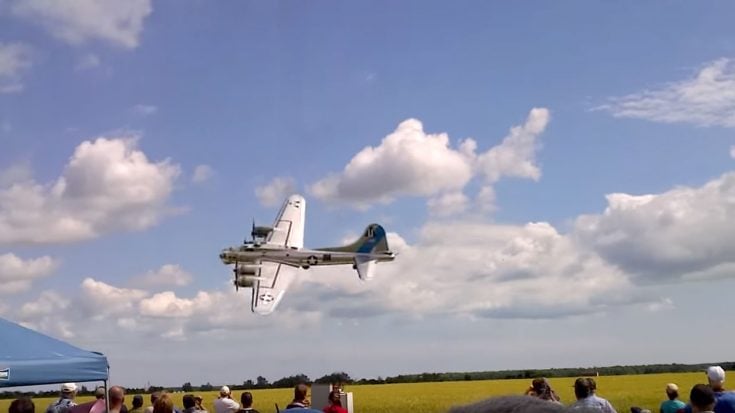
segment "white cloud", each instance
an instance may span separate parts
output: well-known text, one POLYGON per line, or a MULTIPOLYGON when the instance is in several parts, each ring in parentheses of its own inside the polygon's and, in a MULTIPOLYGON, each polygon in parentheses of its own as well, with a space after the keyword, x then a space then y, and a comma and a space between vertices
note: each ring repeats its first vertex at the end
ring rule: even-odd
POLYGON ((194 170, 193 177, 192 175, 191 181, 196 184, 203 183, 207 181, 214 175, 214 170, 208 165, 202 164, 196 166, 194 170))
POLYGON ((81 300, 79 302, 83 307, 83 312, 89 317, 95 319, 102 319, 106 317, 119 317, 132 314, 137 307, 138 302, 149 295, 147 291, 140 289, 129 289, 116 287, 101 281, 98 281, 92 278, 85 278, 81 284, 80 293, 81 300))
POLYGON ((60 314, 64 314, 69 311, 71 302, 60 294, 52 291, 43 291, 36 301, 25 302, 21 307, 18 315, 23 322, 21 324, 28 328, 45 331, 63 338, 71 338, 75 336, 74 329, 79 327, 68 317, 59 317, 60 314))
POLYGON ((130 109, 136 114, 143 117, 148 116, 155 114, 158 110, 158 107, 154 105, 137 104, 130 109))
POLYGON ((735 158, 735 145, 733 145, 734 146, 731 146, 730 151, 730 155, 734 160, 735 158))
MULTIPOLYGON (((423 196, 432 198, 429 202, 429 209, 444 215, 463 211, 467 202, 463 189, 475 177, 483 178, 485 185, 481 197, 483 202, 494 200, 491 184, 504 177, 518 177, 538 180, 541 174, 540 169, 536 163, 535 154, 539 147, 538 138, 544 131, 550 119, 549 110, 544 108, 532 108, 524 124, 513 127, 500 144, 482 153, 477 154, 477 142, 469 138, 462 141, 454 148, 446 134, 428 134, 424 132, 422 123, 414 118, 403 122, 376 147, 366 147, 352 158, 341 173, 330 175, 309 186, 309 192, 316 197, 329 202, 347 202, 362 208, 377 202, 388 203, 401 196, 423 196)), ((493 210, 489 205, 485 210, 493 210)))
POLYGON ((85 55, 79 59, 75 67, 75 71, 80 71, 92 69, 100 66, 101 62, 100 58, 96 55, 91 53, 85 55))
POLYGON ((19 42, 9 43, 0 42, 0 94, 7 93, 16 93, 22 91, 24 87, 22 80, 22 74, 30 68, 32 64, 32 50, 30 46, 19 42))
POLYGON ((22 161, 9 166, 7 169, 0 171, 0 188, 8 187, 16 183, 28 182, 32 180, 32 171, 30 163, 27 161, 22 161))
POLYGON ((460 191, 472 176, 472 167, 466 155, 450 146, 449 137, 445 134, 426 134, 420 121, 412 118, 399 124, 396 130, 384 138, 378 147, 366 147, 353 157, 340 174, 330 176, 317 182, 310 187, 310 191, 314 196, 327 201, 343 201, 357 203, 387 202, 399 196, 432 196, 444 191, 460 191))
POLYGON ((130 49, 138 46, 144 20, 152 11, 152 4, 150 0, 129 0, 125 1, 109 0, 17 0, 11 2, 12 13, 17 16, 41 25, 55 36, 73 45, 79 45, 91 40, 101 40, 119 46, 130 49))
POLYGON ((179 167, 166 160, 155 163, 150 162, 142 151, 137 148, 137 137, 132 135, 107 138, 102 136, 93 141, 85 141, 77 147, 60 177, 53 182, 46 184, 29 181, 14 184, 6 188, 0 188, 0 243, 55 243, 76 241, 93 238, 108 232, 124 230, 141 230, 155 225, 162 216, 170 212, 167 202, 173 188, 173 184, 179 173, 179 167))
POLYGON ((256 188, 255 193, 261 205, 268 207, 278 206, 283 202, 285 198, 296 192, 296 185, 294 179, 289 177, 276 177, 267 184, 256 188))
POLYGON ((25 260, 11 253, 8 253, 0 255, 0 294, 16 293, 29 290, 34 280, 50 275, 58 266, 58 263, 50 257, 46 256, 25 260))
POLYGON ((563 235, 547 223, 530 223, 522 226, 502 225, 480 222, 457 221, 425 224, 417 243, 409 246, 402 239, 394 237, 388 241, 399 254, 395 262, 378 265, 376 277, 369 283, 360 283, 350 268, 314 268, 304 275, 305 283, 298 286, 292 297, 283 300, 285 305, 294 300, 296 308, 313 309, 319 307, 336 317, 358 317, 394 312, 418 316, 445 315, 504 318, 548 318, 605 311, 616 306, 638 303, 641 299, 634 291, 626 275, 597 256, 588 252, 571 237, 563 235))
POLYGON ((666 84, 659 88, 609 99, 609 103, 594 109, 610 112, 614 117, 635 118, 666 123, 690 123, 702 126, 712 126, 735 127, 735 60, 722 58, 707 64, 692 78, 666 84))
POLYGON ((141 276, 135 277, 131 280, 131 284, 137 287, 168 286, 185 286, 191 283, 193 279, 192 275, 176 264, 165 264, 155 271, 149 271, 141 276))
POLYGON ((536 163, 535 154, 539 144, 537 139, 544 131, 550 119, 550 114, 547 108, 532 108, 524 124, 512 127, 509 133, 503 140, 501 144, 492 148, 477 157, 477 167, 488 182, 492 183, 497 181, 504 176, 526 178, 537 180, 541 177, 541 170, 536 163))
POLYGON ((607 195, 608 206, 602 214, 581 216, 576 220, 575 233, 582 243, 589 246, 614 265, 637 277, 650 280, 664 280, 673 281, 683 278, 710 278, 731 277, 735 272, 735 192, 735 173, 730 172, 697 188, 679 187, 660 194, 634 195, 619 193, 607 195))
POLYGON ((467 209, 469 200, 462 192, 448 192, 429 200, 427 204, 431 214, 439 216, 447 216, 463 212, 467 209))

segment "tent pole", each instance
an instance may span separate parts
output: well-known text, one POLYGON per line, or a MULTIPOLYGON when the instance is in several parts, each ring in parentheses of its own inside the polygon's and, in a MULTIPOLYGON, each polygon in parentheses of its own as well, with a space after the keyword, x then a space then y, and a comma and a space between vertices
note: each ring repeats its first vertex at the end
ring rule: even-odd
MULTIPOLYGON (((106 413, 110 413, 109 401, 108 382, 107 380, 104 381, 105 397, 105 409, 106 413)), ((108 378, 109 376, 109 367, 108 369, 108 378)))

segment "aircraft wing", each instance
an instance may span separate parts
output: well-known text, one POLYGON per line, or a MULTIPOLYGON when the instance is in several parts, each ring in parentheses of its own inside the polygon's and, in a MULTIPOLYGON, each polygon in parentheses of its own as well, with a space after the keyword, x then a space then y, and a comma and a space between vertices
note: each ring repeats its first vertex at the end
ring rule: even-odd
POLYGON ((305 199, 299 195, 291 195, 284 203, 277 217, 273 226, 273 230, 267 240, 267 244, 283 246, 287 248, 294 248, 298 249, 303 248, 304 240, 305 211, 306 205, 305 199))
POLYGON ((280 302, 294 277, 295 273, 299 269, 285 265, 271 262, 262 262, 259 275, 260 279, 255 284, 252 290, 252 311, 263 315, 272 313, 276 308, 280 302))

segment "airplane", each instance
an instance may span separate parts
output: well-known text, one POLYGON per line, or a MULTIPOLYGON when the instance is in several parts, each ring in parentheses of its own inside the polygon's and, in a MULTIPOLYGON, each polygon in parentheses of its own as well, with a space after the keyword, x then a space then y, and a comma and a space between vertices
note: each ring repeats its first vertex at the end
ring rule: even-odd
POLYGON ((397 255, 389 250, 385 230, 378 224, 369 224, 358 241, 345 246, 311 249, 303 247, 306 201, 302 195, 291 195, 285 201, 272 227, 257 226, 253 223, 251 234, 252 241, 245 241, 241 246, 225 248, 219 255, 220 260, 227 266, 234 264, 234 286, 237 291, 240 287, 252 288, 251 303, 251 311, 263 315, 272 313, 277 307, 297 272, 314 266, 333 265, 352 265, 357 272, 359 279, 365 281, 373 279, 376 263, 381 262, 393 261, 397 255))

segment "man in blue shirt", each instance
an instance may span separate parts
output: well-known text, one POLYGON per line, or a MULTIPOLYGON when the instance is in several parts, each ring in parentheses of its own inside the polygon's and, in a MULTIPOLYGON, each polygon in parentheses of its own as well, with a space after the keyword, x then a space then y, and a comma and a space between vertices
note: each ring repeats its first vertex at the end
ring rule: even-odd
POLYGON ((573 409, 580 408, 591 408, 600 410, 604 413, 617 413, 611 404, 605 399, 595 395, 596 384, 593 378, 579 378, 575 381, 574 390, 577 401, 569 407, 573 409))
POLYGON ((724 390, 725 372, 720 366, 710 366, 706 371, 710 387, 711 387, 714 392, 716 400, 714 411, 716 413, 735 413, 735 392, 728 391, 724 390))

